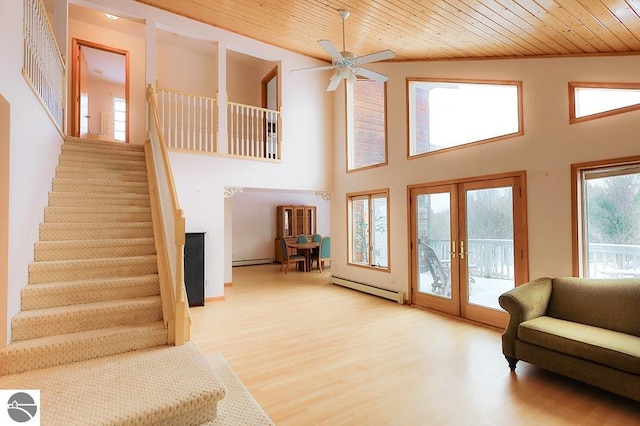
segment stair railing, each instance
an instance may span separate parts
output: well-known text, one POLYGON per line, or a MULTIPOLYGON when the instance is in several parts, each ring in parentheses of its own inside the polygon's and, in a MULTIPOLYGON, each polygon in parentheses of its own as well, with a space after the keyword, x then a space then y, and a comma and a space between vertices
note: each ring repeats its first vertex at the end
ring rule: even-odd
POLYGON ((145 153, 150 184, 150 196, 152 207, 153 220, 164 318, 168 329, 169 342, 179 346, 190 340, 190 327, 191 323, 184 281, 184 263, 185 223, 184 212, 180 209, 166 145, 158 112, 157 98, 153 87, 149 84, 148 89, 149 119, 149 138, 145 145, 145 153))
POLYGON ((24 0, 24 23, 23 27, 24 41, 24 58, 22 74, 33 91, 39 98, 48 113, 60 132, 62 133, 64 118, 63 96, 64 92, 65 66, 42 0, 24 0))

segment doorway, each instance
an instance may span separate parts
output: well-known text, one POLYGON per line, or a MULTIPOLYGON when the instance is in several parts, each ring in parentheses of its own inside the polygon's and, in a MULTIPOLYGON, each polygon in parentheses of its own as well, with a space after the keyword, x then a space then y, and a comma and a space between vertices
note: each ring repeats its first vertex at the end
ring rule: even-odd
POLYGON ((517 173, 453 181, 438 184, 410 187, 411 271, 411 303, 416 305, 498 327, 506 327, 509 315, 498 306, 498 295, 528 280, 525 172, 517 173))
POLYGON ((69 135, 79 137, 124 142, 129 142, 129 55, 128 51, 74 38, 72 42, 71 111, 70 129, 69 135))
POLYGON ((264 122, 263 136, 264 134, 263 146, 264 152, 267 153, 267 158, 277 159, 278 125, 278 116, 269 111, 279 111, 279 101, 278 94, 279 90, 278 83, 278 67, 277 65, 261 80, 261 107, 268 111, 264 111, 263 124, 264 122))

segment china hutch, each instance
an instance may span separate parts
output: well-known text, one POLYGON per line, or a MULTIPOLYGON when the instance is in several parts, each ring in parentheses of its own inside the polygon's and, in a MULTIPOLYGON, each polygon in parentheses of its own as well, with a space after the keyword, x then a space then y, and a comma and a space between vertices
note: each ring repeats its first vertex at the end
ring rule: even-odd
POLYGON ((316 233, 316 206, 298 205, 290 205, 288 206, 277 206, 277 237, 275 241, 275 261, 281 264, 282 256, 279 241, 280 238, 285 238, 288 244, 296 241, 298 235, 306 235, 311 240, 312 235, 316 233))

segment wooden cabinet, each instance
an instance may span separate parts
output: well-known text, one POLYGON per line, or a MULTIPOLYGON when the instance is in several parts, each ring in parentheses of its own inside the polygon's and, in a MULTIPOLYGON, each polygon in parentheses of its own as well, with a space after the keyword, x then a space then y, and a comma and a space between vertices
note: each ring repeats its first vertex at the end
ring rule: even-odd
POLYGON ((277 206, 277 234, 278 238, 296 237, 299 235, 306 235, 310 236, 316 233, 316 206, 277 206))
POLYGON ((282 257, 279 239, 284 238, 289 242, 295 242, 298 235, 307 235, 310 239, 312 235, 316 233, 316 224, 317 220, 316 213, 316 206, 294 205, 288 206, 277 206, 277 237, 275 241, 275 262, 282 263, 282 257))

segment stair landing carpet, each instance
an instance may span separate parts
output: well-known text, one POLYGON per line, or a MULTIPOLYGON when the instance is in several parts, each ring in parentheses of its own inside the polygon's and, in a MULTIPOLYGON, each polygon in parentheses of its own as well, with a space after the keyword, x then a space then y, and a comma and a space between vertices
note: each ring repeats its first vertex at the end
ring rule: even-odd
POLYGON ((0 377, 0 389, 39 389, 41 401, 41 424, 54 426, 89 425, 198 425, 216 417, 218 401, 226 396, 225 386, 195 343, 191 342, 181 346, 153 348, 36 370, 0 377))
POLYGON ((226 396, 218 404, 217 418, 202 425, 204 426, 270 426, 275 424, 266 414, 240 380, 234 371, 221 354, 217 354, 208 359, 213 369, 224 384, 226 389, 226 396))

